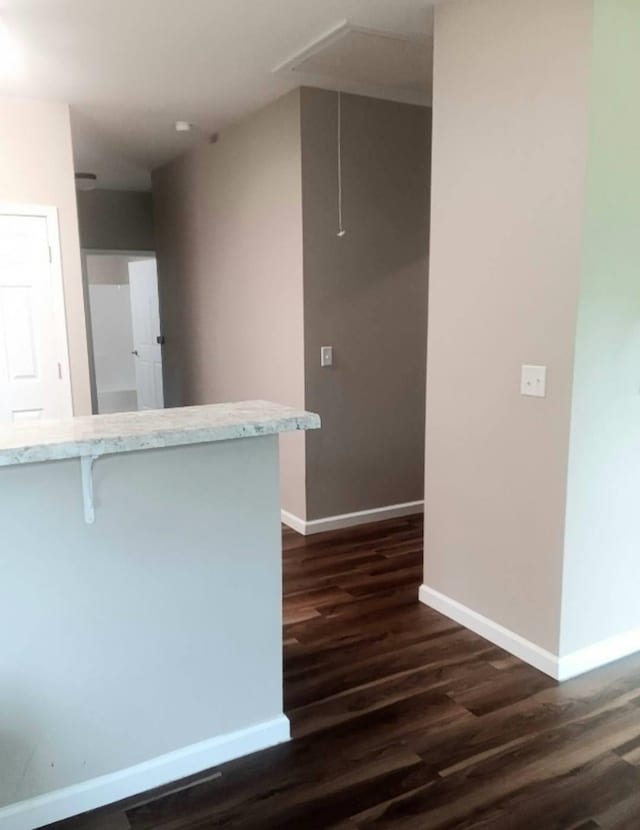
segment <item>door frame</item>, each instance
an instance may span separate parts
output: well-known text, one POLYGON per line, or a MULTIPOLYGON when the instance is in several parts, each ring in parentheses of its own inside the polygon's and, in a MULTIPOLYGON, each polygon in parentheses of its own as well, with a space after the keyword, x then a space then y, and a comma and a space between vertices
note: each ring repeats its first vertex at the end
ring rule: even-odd
POLYGON ((56 345, 56 361, 59 365, 62 377, 60 379, 64 384, 61 396, 64 413, 62 417, 72 417, 74 413, 73 404, 68 337, 67 319, 65 298, 58 210, 56 206, 46 205, 17 203, 0 201, 0 215, 15 216, 41 217, 46 220, 53 300, 54 333, 56 345))
POLYGON ((93 415, 98 414, 98 403, 92 325, 89 298, 89 288, 87 256, 107 256, 112 255, 121 256, 158 258, 155 250, 107 249, 97 249, 86 247, 81 247, 81 259, 87 342, 92 410, 93 415))

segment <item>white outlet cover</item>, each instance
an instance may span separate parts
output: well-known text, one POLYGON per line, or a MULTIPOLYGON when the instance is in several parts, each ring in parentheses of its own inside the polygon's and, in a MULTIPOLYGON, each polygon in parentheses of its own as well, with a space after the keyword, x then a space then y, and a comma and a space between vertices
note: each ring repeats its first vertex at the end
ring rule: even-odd
POLYGON ((333 346, 321 346, 321 367, 331 367, 333 364, 333 346))
POLYGON ((546 397, 547 366, 531 365, 523 365, 521 375, 521 394, 525 396, 542 397, 546 397))

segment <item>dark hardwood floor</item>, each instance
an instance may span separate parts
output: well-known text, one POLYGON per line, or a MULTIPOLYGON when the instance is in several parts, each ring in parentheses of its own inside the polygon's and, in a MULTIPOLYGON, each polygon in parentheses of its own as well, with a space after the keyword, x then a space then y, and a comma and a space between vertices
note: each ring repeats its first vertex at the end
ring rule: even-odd
POLYGON ((422 578, 422 526, 417 517, 306 538, 285 530, 285 698, 294 738, 290 743, 233 762, 169 789, 56 826, 56 830, 205 830, 211 828, 318 830, 431 830, 439 827, 472 830, 640 830, 640 655, 560 685, 474 634, 418 603, 417 590, 422 578))

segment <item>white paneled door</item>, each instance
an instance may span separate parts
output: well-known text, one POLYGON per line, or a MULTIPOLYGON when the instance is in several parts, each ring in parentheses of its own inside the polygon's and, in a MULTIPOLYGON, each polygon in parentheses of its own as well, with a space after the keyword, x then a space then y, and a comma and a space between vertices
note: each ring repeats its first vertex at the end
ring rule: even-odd
POLYGON ((137 393, 139 410, 158 409, 163 408, 164 404, 162 366, 162 354, 159 309, 157 270, 155 259, 129 262, 130 291, 137 393))
POLYGON ((18 421, 71 416, 72 410, 62 284, 56 214, 55 209, 0 205, 0 421, 18 421))

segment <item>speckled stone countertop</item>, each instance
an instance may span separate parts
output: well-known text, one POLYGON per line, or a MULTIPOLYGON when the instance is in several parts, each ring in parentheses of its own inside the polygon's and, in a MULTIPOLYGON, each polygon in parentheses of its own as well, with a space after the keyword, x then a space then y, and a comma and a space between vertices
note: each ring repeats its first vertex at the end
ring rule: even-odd
POLYGON ((316 414, 265 401, 246 401, 234 403, 79 417, 55 421, 43 421, 0 425, 0 466, 122 453, 141 450, 213 442, 319 428, 321 419, 316 414))

